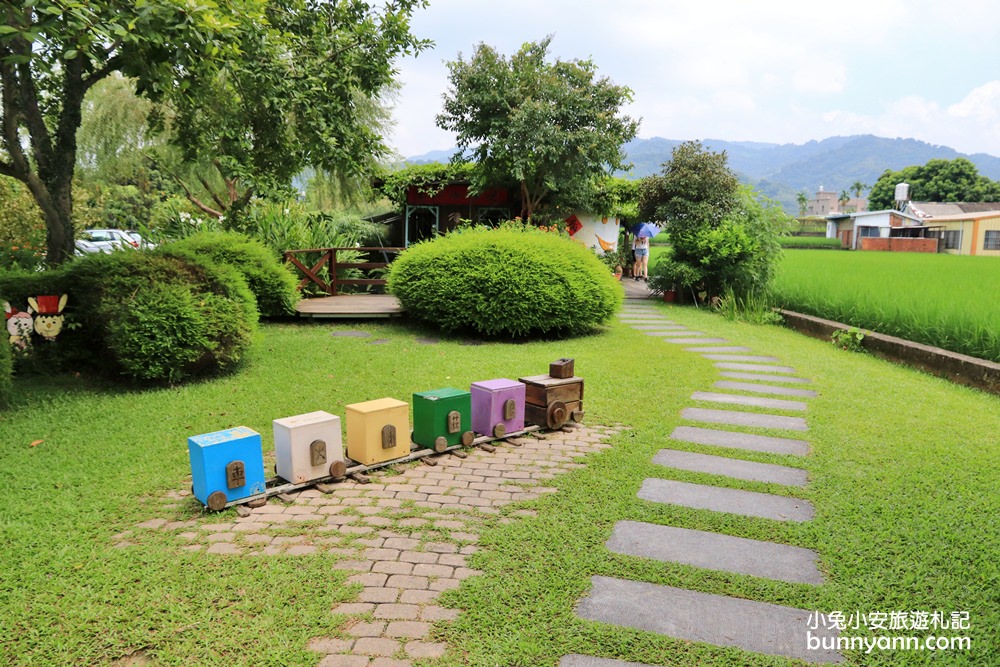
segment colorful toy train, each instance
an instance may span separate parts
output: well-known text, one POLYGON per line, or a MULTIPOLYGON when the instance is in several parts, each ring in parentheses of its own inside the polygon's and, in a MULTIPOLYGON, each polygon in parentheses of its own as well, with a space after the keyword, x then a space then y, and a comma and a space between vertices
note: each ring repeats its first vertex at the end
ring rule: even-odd
POLYGON ((412 394, 413 427, 410 431, 408 403, 390 397, 345 405, 346 447, 343 441, 340 418, 323 410, 273 420, 277 480, 265 478, 261 434, 243 426, 187 438, 195 499, 215 512, 231 505, 267 497, 281 488, 304 486, 344 477, 350 469, 379 467, 435 452, 440 452, 520 434, 529 428, 561 429, 568 421, 580 422, 583 418, 583 379, 575 375, 573 359, 560 359, 550 365, 549 374, 523 377, 516 381, 504 378, 473 382, 468 391, 448 387, 412 394))

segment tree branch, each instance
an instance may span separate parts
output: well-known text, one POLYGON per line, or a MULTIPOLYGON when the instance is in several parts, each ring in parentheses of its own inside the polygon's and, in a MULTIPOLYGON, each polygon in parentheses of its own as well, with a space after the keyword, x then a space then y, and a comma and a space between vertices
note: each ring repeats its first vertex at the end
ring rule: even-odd
POLYGON ((207 191, 218 206, 220 210, 225 211, 227 207, 227 205, 217 193, 216 193, 208 182, 207 179, 200 175, 197 176, 204 189, 207 191))
POLYGON ((203 203, 200 199, 196 197, 181 177, 167 167, 157 164, 155 160, 146 156, 157 168, 161 169, 174 179, 180 186, 184 190, 186 198, 200 210, 215 218, 223 218, 224 212, 216 210, 203 203))
POLYGON ((84 92, 88 91, 95 84, 108 76, 113 72, 119 70, 123 63, 123 59, 120 55, 116 55, 108 59, 104 66, 93 72, 88 76, 82 80, 82 83, 84 92))
POLYGON ((17 77, 13 67, 7 62, 6 57, 11 52, 5 47, 0 47, 0 83, 2 95, 3 116, 2 121, 3 142, 11 161, 3 165, 10 170, 10 176, 23 181, 31 169, 22 147, 18 130, 20 118, 20 112, 17 100, 17 77))

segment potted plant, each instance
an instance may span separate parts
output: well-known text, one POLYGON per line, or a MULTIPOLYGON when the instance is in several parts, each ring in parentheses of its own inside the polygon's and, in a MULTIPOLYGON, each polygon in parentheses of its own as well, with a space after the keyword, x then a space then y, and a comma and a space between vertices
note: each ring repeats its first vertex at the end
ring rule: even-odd
POLYGON ((682 289, 698 284, 703 278, 702 271, 695 267, 685 263, 676 262, 669 258, 663 258, 655 264, 650 272, 649 287, 653 292, 662 294, 664 301, 673 302, 678 300, 682 289))

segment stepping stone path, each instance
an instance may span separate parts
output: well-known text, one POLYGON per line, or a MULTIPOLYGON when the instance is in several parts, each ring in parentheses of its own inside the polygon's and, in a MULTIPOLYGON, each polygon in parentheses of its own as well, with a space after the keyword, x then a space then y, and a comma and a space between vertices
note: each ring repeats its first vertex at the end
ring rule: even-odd
MULTIPOLYGON (((654 477, 645 479, 636 493, 644 501, 751 517, 758 521, 805 522, 813 519, 814 506, 792 494, 763 493, 734 488, 742 480, 799 488, 808 485, 807 470, 793 466, 761 463, 740 458, 740 451, 803 457, 809 454, 808 440, 743 432, 743 427, 808 432, 807 419, 772 412, 806 412, 808 407, 804 399, 816 398, 818 391, 787 385, 810 384, 810 379, 797 377, 795 368, 782 365, 777 357, 753 354, 749 348, 683 328, 664 318, 657 327, 651 320, 661 317, 662 309, 634 301, 619 318, 643 333, 674 343, 715 362, 723 378, 712 388, 734 392, 699 391, 692 394, 692 401, 719 403, 762 410, 756 413, 734 409, 683 408, 680 417, 697 425, 676 426, 669 439, 678 442, 720 448, 717 455, 666 448, 654 454, 653 463, 667 468, 715 475, 721 480, 707 485, 654 477)), ((594 575, 591 589, 578 604, 577 615, 583 619, 655 633, 673 638, 818 663, 841 663, 845 658, 835 651, 809 647, 806 634, 830 641, 837 631, 808 624, 814 611, 723 595, 594 575)), ((680 527, 619 520, 606 543, 608 550, 626 555, 724 572, 809 585, 824 584, 816 552, 802 547, 680 527)), ((601 657, 565 655, 559 667, 650 667, 601 657)))

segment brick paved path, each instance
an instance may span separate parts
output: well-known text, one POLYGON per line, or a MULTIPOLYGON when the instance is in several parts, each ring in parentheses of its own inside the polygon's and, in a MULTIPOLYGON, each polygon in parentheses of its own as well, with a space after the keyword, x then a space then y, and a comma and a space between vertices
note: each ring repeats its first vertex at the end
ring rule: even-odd
MULTIPOLYGON (((308 646, 319 653, 318 667, 406 667, 415 659, 442 656, 447 646, 429 639, 433 622, 454 619, 460 611, 437 605, 438 595, 479 572, 467 566, 466 557, 475 552, 480 521, 508 503, 530 500, 556 490, 545 483, 557 475, 583 465, 578 458, 609 446, 605 441, 617 428, 572 425, 561 431, 533 434, 498 443, 495 453, 473 448, 465 460, 449 454, 433 457, 436 467, 415 462, 373 472, 370 485, 348 480, 335 485, 332 494, 310 489, 295 494, 290 503, 275 499, 237 519, 210 515, 187 521, 149 520, 117 536, 121 547, 139 541, 145 531, 172 531, 183 544, 182 548, 225 556, 301 555, 325 552, 342 557, 333 567, 353 572, 348 581, 363 586, 356 601, 335 606, 330 613, 349 615, 345 639, 317 637, 308 646)), ((178 501, 190 494, 177 493, 178 501)))

